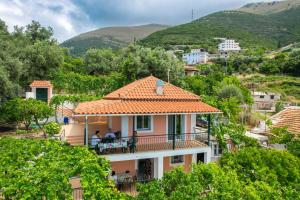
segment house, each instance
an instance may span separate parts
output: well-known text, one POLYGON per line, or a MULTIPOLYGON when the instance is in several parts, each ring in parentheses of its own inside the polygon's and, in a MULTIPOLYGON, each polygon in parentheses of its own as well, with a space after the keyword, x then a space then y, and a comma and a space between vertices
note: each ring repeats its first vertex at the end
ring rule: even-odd
POLYGON ((278 94, 270 92, 264 92, 252 91, 251 94, 253 98, 254 103, 253 104, 252 109, 255 110, 264 110, 275 111, 275 105, 278 100, 280 100, 280 94, 278 94))
POLYGON ((274 115, 269 118, 272 122, 272 128, 281 127, 286 127, 288 131, 292 132, 291 133, 299 135, 300 133, 300 107, 298 106, 293 106, 286 108, 283 110, 274 115))
POLYGON ((221 52, 236 51, 240 51, 241 49, 239 45, 239 43, 235 42, 235 40, 230 39, 226 39, 222 41, 218 46, 218 50, 221 52))
POLYGON ((225 59, 225 60, 229 58, 230 56, 228 52, 227 52, 224 51, 220 52, 216 54, 209 54, 208 59, 208 60, 213 61, 211 60, 221 59, 225 59))
POLYGON ((201 49, 192 49, 190 53, 183 54, 182 58, 183 62, 184 62, 189 65, 202 64, 203 64, 207 63, 208 59, 208 52, 201 51, 203 50, 201 49))
POLYGON ((34 80, 30 85, 31 92, 26 92, 26 99, 29 98, 31 98, 47 102, 49 103, 52 97, 53 93, 53 87, 50 81, 42 80, 34 80))
POLYGON ((199 71, 196 67, 187 65, 185 66, 184 67, 185 75, 188 76, 194 76, 194 75, 198 74, 199 71))
POLYGON ((202 102, 198 96, 157 78, 150 76, 129 84, 105 96, 100 100, 81 103, 76 107, 74 117, 78 122, 64 126, 66 140, 73 145, 89 145, 97 150, 99 154, 107 158, 111 164, 112 170, 118 173, 122 173, 126 172, 139 180, 157 178, 161 178, 164 172, 170 170, 176 166, 183 166, 185 171, 190 171, 189 167, 192 163, 201 162, 210 162, 211 154, 210 140, 211 124, 211 115, 216 115, 221 112, 217 109, 202 102), (197 115, 202 115, 207 118, 208 124, 206 129, 202 129, 201 134, 195 131, 197 115), (92 136, 99 129, 101 141, 95 146, 91 146, 92 136), (105 137, 108 129, 116 135, 111 139, 105 137))

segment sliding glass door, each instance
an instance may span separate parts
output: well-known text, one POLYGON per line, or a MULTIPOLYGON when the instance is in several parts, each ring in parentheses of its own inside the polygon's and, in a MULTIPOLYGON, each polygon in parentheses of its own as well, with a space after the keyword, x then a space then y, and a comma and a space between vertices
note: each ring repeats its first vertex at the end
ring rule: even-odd
POLYGON ((185 120, 185 116, 183 115, 168 115, 168 140, 173 140, 173 135, 175 135, 175 139, 177 139, 184 140, 185 120))

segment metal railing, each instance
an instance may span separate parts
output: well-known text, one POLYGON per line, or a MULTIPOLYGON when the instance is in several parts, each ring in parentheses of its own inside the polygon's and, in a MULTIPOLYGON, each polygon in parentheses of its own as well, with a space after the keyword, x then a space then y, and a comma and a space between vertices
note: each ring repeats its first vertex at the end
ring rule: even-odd
POLYGON ((207 131, 206 133, 195 133, 173 134, 161 134, 141 135, 125 137, 107 138, 89 139, 89 147, 95 149, 99 154, 116 153, 126 153, 130 152, 131 153, 145 151, 171 150, 186 148, 193 148, 197 147, 204 146, 208 139, 207 131))

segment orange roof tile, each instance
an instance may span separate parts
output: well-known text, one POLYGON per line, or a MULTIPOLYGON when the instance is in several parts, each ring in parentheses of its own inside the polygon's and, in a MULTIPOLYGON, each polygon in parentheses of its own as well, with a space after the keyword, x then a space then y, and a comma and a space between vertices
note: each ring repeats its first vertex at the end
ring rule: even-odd
POLYGON ((105 100, 100 100, 92 105, 88 103, 79 104, 75 111, 78 114, 137 114, 153 114, 174 113, 203 113, 220 112, 219 110, 200 101, 141 101, 131 101, 113 100, 109 103, 105 100))
POLYGON ((271 127, 287 127, 288 130, 296 134, 300 134, 300 107, 289 107, 269 118, 273 121, 273 126, 271 127))
POLYGON ((52 87, 52 85, 50 81, 40 80, 34 80, 30 85, 30 87, 52 87))
POLYGON ((173 85, 169 83, 164 82, 164 94, 159 96, 156 92, 156 83, 159 79, 153 76, 150 76, 133 82, 109 94, 104 97, 104 99, 119 99, 146 100, 157 100, 161 99, 166 100, 198 100, 200 96, 198 96, 180 88, 173 85))
POLYGON ((136 81, 125 86, 105 96, 102 100, 80 103, 75 110, 75 113, 80 115, 89 114, 104 114, 151 114, 174 113, 203 113, 220 112, 219 110, 200 101, 198 96, 173 85, 168 83, 164 83, 164 91, 163 95, 156 94, 156 83, 158 79, 150 75, 149 77, 136 81))

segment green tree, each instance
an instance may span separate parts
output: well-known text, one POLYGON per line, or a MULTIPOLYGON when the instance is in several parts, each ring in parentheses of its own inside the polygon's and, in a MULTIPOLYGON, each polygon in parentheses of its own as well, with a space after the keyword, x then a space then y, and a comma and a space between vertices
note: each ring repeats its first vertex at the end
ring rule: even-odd
POLYGON ((19 126, 19 124, 23 123, 27 131, 28 132, 30 125, 34 122, 42 129, 44 124, 46 123, 48 118, 53 115, 53 111, 45 102, 33 99, 24 99, 16 98, 7 102, 1 106, 1 109, 2 117, 6 121, 11 123, 16 122, 19 126))
POLYGON ((126 48, 122 49, 120 54, 116 62, 122 72, 125 76, 129 82, 138 79, 151 75, 155 76, 163 80, 167 81, 169 76, 171 82, 176 83, 183 77, 184 73, 183 67, 183 63, 182 63, 171 54, 160 48, 151 49, 136 45, 130 45, 126 48))
POLYGON ((50 27, 46 28, 41 26, 42 25, 38 22, 33 20, 31 23, 26 26, 25 34, 33 43, 37 41, 51 41, 51 37, 53 36, 53 29, 50 27))
POLYGON ((118 70, 114 62, 114 60, 116 57, 112 50, 113 49, 89 49, 86 53, 84 57, 85 70, 87 74, 92 75, 101 75, 108 74, 114 71, 118 70))
POLYGON ((300 50, 295 50, 297 51, 293 51, 289 56, 284 66, 283 71, 284 72, 295 76, 299 76, 300 74, 300 50))
POLYGON ((33 199, 73 199, 71 186, 69 182, 70 178, 80 176, 80 181, 83 192, 83 199, 101 199, 105 200, 114 199, 126 199, 125 195, 118 192, 113 183, 107 179, 110 171, 109 163, 105 158, 101 157, 84 147, 74 147, 56 140, 46 139, 17 139, 10 137, 0 138, 0 189, 5 199, 22 199, 26 200, 33 199))
POLYGON ((29 83, 33 80, 47 80, 51 78, 53 73, 57 71, 62 66, 63 62, 63 52, 61 48, 46 41, 39 41, 34 44, 26 47, 23 54, 21 58, 25 65, 24 67, 25 73, 21 77, 22 81, 25 85, 29 83))

